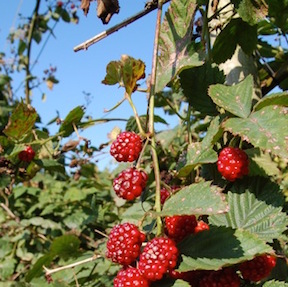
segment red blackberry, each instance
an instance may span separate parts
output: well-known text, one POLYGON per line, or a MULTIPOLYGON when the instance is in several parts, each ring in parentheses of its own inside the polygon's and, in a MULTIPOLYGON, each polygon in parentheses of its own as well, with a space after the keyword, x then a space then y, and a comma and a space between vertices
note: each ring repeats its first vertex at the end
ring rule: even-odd
POLYGON ((114 287, 134 287, 132 286, 139 287, 149 287, 149 283, 141 274, 138 269, 131 267, 129 268, 120 270, 117 275, 114 279, 114 287))
POLYGON ((143 171, 138 170, 135 168, 128 168, 120 173, 113 181, 113 188, 115 192, 118 196, 127 200, 133 200, 141 195, 142 192, 146 185, 147 180, 148 178, 147 174, 143 171))
POLYGON ((169 276, 174 279, 181 279, 185 281, 190 283, 191 286, 198 286, 199 282, 209 271, 203 270, 196 270, 183 272, 179 272, 175 270, 171 270, 173 271, 169 271, 169 276))
POLYGON ((205 222, 201 220, 197 222, 197 226, 195 227, 194 232, 195 234, 200 232, 204 230, 209 230, 209 225, 205 222))
POLYGON ((34 159, 35 155, 35 152, 31 146, 28 146, 18 154, 18 158, 22 161, 30 163, 28 162, 30 162, 34 159))
POLYGON ((268 255, 264 254, 256 257, 253 259, 249 261, 244 262, 240 264, 239 269, 241 272, 243 278, 250 281, 257 282, 263 279, 269 275, 276 264, 276 257, 272 255, 268 255))
POLYGON ((128 223, 120 224, 113 227, 109 235, 107 243, 107 249, 106 254, 107 258, 110 258, 113 262, 118 263, 124 265, 128 265, 134 262, 137 258, 139 256, 142 243, 145 239, 145 234, 139 231, 139 229, 134 224, 128 223))
POLYGON ((199 283, 199 287, 239 287, 240 285, 240 279, 236 272, 232 269, 230 268, 226 268, 218 271, 212 271, 207 275, 202 278, 199 283))
POLYGON ((140 256, 138 267, 143 276, 149 280, 149 281, 153 281, 160 280, 167 271, 174 269, 177 263, 178 256, 179 252, 176 246, 176 244, 172 239, 163 237, 157 237, 148 242, 140 256))
POLYGON ((160 191, 161 200, 161 204, 165 204, 164 203, 169 196, 170 196, 170 192, 165 188, 162 188, 160 191))
POLYGON ((248 168, 249 162, 247 154, 242 150, 238 148, 228 147, 226 147, 220 152, 217 163, 218 170, 222 175, 225 178, 229 181, 233 182, 234 181, 238 178, 242 178, 242 176, 246 175, 250 172, 248 168))
POLYGON ((142 141, 140 136, 133 132, 127 131, 126 131, 119 134, 116 139, 112 144, 110 150, 110 154, 119 162, 132 162, 138 159, 140 153, 142 149, 142 141))
POLYGON ((197 226, 197 220, 195 216, 193 215, 175 215, 177 216, 166 217, 165 219, 166 229, 166 233, 168 237, 173 239, 177 242, 181 241, 183 238, 190 234, 193 234, 196 226, 197 226))

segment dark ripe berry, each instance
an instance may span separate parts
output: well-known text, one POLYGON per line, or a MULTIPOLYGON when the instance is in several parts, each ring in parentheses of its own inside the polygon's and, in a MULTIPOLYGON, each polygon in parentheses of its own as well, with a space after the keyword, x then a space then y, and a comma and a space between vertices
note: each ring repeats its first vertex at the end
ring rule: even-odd
POLYGON ((18 154, 18 158, 22 161, 30 163, 28 162, 30 162, 34 159, 35 155, 35 151, 33 150, 31 146, 27 146, 25 149, 18 154))
POLYGON ((138 159, 140 153, 142 149, 142 141, 140 136, 133 132, 126 131, 119 134, 116 139, 112 144, 110 150, 110 154, 119 162, 132 162, 138 159))
POLYGON ((164 203, 169 196, 170 196, 170 192, 165 188, 162 188, 160 191, 161 200, 161 204, 165 204, 164 203))
POLYGON ((62 1, 58 1, 57 4, 58 7, 62 7, 63 6, 63 2, 62 1))
POLYGON ((253 259, 249 261, 244 262, 240 264, 239 269, 241 272, 243 278, 250 281, 257 282, 265 278, 269 275, 276 264, 276 257, 272 255, 268 255, 264 254, 256 257, 253 259))
POLYGON ((113 181, 113 188, 116 194, 120 197, 127 200, 133 200, 141 195, 142 192, 146 185, 148 177, 146 173, 143 171, 138 170, 135 168, 128 168, 120 173, 113 181))
POLYGON ((133 267, 128 267, 130 268, 123 269, 119 271, 117 275, 114 279, 114 283, 113 286, 116 287, 149 287, 149 283, 141 274, 138 269, 137 269, 133 267))
POLYGON ((204 230, 209 230, 209 225, 205 222, 201 220, 197 222, 197 226, 195 227, 194 232, 195 234, 200 232, 204 230))
POLYGON ((168 237, 173 239, 177 242, 181 241, 185 237, 190 234, 193 234, 196 226, 197 226, 197 220, 195 216, 193 215, 177 215, 175 216, 166 217, 165 219, 166 229, 166 233, 168 237))
POLYGON ((139 256, 142 243, 145 239, 145 234, 139 231, 136 225, 129 223, 125 223, 123 224, 119 224, 113 227, 109 235, 106 247, 107 247, 106 256, 112 260, 113 262, 118 263, 124 265, 128 265, 134 262, 137 258, 139 256))
POLYGON ((228 268, 227 268, 217 271, 212 271, 202 278, 199 283, 199 287, 239 287, 240 285, 240 279, 234 269, 228 268))
POLYGON ((217 165, 218 170, 224 178, 225 178, 229 181, 234 182, 237 178, 241 178, 249 173, 249 169, 248 168, 249 162, 247 154, 242 150, 238 148, 228 147, 227 147, 222 150, 221 151, 218 158, 217 165))
POLYGON ((172 239, 163 237, 157 237, 148 242, 140 256, 140 261, 139 259, 138 267, 142 275, 150 281, 156 281, 161 279, 167 271, 174 269, 177 263, 178 256, 179 252, 176 246, 176 244, 172 239))

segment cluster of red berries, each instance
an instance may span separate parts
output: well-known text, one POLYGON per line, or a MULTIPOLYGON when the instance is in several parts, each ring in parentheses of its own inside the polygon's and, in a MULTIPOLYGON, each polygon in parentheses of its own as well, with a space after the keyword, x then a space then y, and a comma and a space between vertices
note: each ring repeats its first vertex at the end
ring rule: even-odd
POLYGON ((33 160, 35 156, 35 152, 31 146, 27 146, 24 150, 21 151, 18 155, 19 160, 25 162, 29 163, 33 160))
POLYGON ((219 154, 217 165, 218 170, 225 179, 232 182, 239 178, 241 178, 246 175, 248 175, 249 171, 248 166, 249 166, 249 162, 247 154, 242 150, 238 148, 228 147, 224 147, 219 154))

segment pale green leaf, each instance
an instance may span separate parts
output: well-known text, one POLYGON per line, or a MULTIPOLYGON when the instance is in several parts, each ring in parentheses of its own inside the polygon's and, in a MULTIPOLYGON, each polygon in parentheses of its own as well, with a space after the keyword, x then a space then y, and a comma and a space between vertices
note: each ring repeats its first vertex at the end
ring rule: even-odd
POLYGON ((223 213, 228 211, 228 207, 225 201, 223 196, 217 187, 211 185, 211 182, 202 182, 198 183, 192 184, 183 188, 173 195, 167 200, 165 202, 161 214, 162 216, 181 215, 188 215, 193 214, 197 215, 210 214, 216 214, 223 213))
POLYGON ((232 134, 241 136, 242 139, 251 143, 256 147, 258 147, 281 157, 288 158, 288 136, 285 130, 288 126, 288 122, 287 109, 277 106, 267 106, 258 111, 254 112, 246 119, 242 119, 232 118, 227 120, 224 124, 225 129, 231 132, 232 134))
POLYGON ((282 92, 284 93, 277 93, 268 95, 263 98, 254 106, 254 110, 257 111, 264 107, 271 105, 277 105, 284 106, 288 106, 288 93, 286 92, 282 92))
POLYGON ((281 212, 282 208, 269 205, 263 201, 257 199, 253 193, 247 192, 241 194, 237 194, 229 192, 227 198, 229 210, 226 214, 216 215, 210 216, 209 223, 219 226, 223 226, 241 229, 242 230, 246 230, 258 236, 258 238, 262 239, 268 242, 272 242, 274 238, 278 238, 286 229, 288 222, 287 217, 285 213, 281 212))
POLYGON ((206 270, 217 270, 225 266, 233 265, 243 261, 249 260, 259 254, 268 253, 272 252, 273 249, 255 235, 243 230, 234 230, 228 227, 215 227, 211 226, 209 230, 203 231, 195 235, 190 236, 184 239, 178 246, 183 261, 180 263, 179 270, 183 272, 185 271, 201 269, 206 270))
POLYGON ((264 283, 263 287, 288 287, 288 283, 287 283, 283 281, 279 281, 271 280, 272 281, 268 281, 264 283))
POLYGON ((157 67, 157 81, 155 91, 160 93, 166 85, 184 69, 189 67, 200 66, 203 64, 204 54, 200 55, 198 52, 197 44, 191 41, 191 36, 193 32, 194 20, 197 4, 195 0, 172 0, 169 8, 165 15, 163 22, 161 26, 159 44, 159 54, 160 54, 157 67))
POLYGON ((251 111, 252 104, 253 88, 253 78, 250 74, 245 80, 234 86, 227 86, 219 84, 210 86, 208 93, 214 102, 220 107, 231 113, 236 116, 244 118, 248 117, 251 111))

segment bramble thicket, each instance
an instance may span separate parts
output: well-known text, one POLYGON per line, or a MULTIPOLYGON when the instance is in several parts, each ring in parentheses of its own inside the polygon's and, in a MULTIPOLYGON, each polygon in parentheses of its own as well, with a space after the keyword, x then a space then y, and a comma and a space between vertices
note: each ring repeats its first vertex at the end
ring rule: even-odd
MULTIPOLYGON (((33 74, 34 57, 32 45, 41 45, 55 23, 62 25, 72 23, 80 25, 78 13, 90 14, 91 0, 36 1, 32 16, 22 20, 18 28, 6 35, 12 50, 0 55, 0 286, 10 287, 57 286, 98 286, 229 287, 251 286, 280 287, 288 286, 287 247, 288 153, 288 36, 288 0, 160 0, 143 3, 143 12, 107 30, 106 37, 153 11, 155 18, 155 37, 150 72, 142 60, 126 54, 107 63, 106 74, 100 85, 117 85, 123 93, 123 100, 114 104, 111 113, 125 101, 129 103, 133 116, 128 118, 124 128, 108 131, 110 143, 93 146, 89 138, 81 137, 82 129, 97 129, 96 125, 104 120, 86 117, 84 106, 76 106, 64 118, 56 117, 49 123, 57 123, 59 129, 53 133, 41 124, 41 116, 33 106, 32 91, 43 85, 58 85, 56 69, 51 67, 44 71, 44 76, 33 74), (94 159, 98 153, 107 153, 117 164, 112 168, 100 169, 94 159), (147 99, 147 114, 138 114, 133 95, 142 93, 147 99), (23 97, 16 96, 13 78, 23 76, 23 97), (166 124, 171 116, 179 118, 179 124, 170 130, 166 124), (156 109, 163 109, 164 118, 156 114, 156 109), (154 128, 160 122, 163 129, 154 128)), ((107 24, 114 15, 122 12, 119 0, 97 0, 97 25, 107 24)), ((74 48, 75 52, 85 49, 103 39, 101 35, 74 48)))

